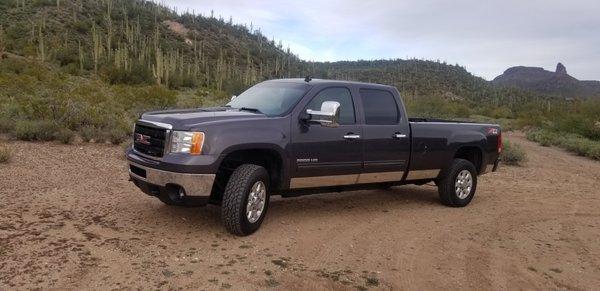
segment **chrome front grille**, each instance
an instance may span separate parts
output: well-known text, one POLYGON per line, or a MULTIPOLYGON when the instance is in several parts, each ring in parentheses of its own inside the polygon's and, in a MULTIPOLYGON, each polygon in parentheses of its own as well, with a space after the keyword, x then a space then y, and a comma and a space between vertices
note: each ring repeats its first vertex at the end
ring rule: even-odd
POLYGON ((139 121, 135 126, 133 147, 137 152, 149 157, 156 158, 161 158, 165 155, 165 150, 168 144, 169 132, 171 131, 167 128, 161 127, 147 122, 139 121))

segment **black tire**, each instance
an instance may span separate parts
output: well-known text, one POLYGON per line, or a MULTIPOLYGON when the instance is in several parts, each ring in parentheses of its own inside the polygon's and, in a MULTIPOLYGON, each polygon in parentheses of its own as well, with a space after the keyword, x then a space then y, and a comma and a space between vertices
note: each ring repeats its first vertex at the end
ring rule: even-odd
POLYGON ((249 164, 245 164, 238 167, 233 173, 229 179, 224 192, 221 209, 221 216, 223 224, 230 233, 240 236, 244 236, 252 234, 259 228, 263 221, 269 206, 269 176, 265 168, 257 165, 249 164), (263 210, 258 220, 253 223, 249 221, 246 213, 249 194, 252 188, 259 180, 265 185, 266 195, 263 210))
POLYGON ((463 207, 468 205, 475 195, 477 183, 477 172, 475 166, 470 161, 462 159, 454 159, 449 168, 444 171, 443 176, 437 183, 441 203, 447 206, 454 207, 463 207), (460 198, 456 189, 457 177, 464 170, 470 171, 472 182, 473 183, 467 197, 460 198))

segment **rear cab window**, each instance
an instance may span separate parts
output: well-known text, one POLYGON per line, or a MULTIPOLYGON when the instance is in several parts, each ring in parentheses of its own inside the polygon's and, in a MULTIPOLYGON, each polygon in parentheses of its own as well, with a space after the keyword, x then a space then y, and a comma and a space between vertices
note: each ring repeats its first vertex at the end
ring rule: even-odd
POLYGON ((368 125, 395 125, 399 123, 400 119, 400 113, 396 99, 391 92, 385 90, 373 89, 360 89, 360 95, 363 107, 365 122, 368 125))

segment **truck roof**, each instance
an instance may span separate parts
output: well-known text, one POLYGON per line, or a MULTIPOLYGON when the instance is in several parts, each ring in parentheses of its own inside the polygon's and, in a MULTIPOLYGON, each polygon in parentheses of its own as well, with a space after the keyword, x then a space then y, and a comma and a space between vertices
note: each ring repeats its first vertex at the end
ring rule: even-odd
POLYGON ((298 83, 314 85, 356 85, 365 87, 378 88, 376 87, 395 90, 396 88, 394 86, 372 83, 361 82, 353 81, 338 80, 320 79, 311 79, 309 83, 303 78, 288 78, 286 79, 276 79, 265 81, 268 82, 279 82, 298 83))

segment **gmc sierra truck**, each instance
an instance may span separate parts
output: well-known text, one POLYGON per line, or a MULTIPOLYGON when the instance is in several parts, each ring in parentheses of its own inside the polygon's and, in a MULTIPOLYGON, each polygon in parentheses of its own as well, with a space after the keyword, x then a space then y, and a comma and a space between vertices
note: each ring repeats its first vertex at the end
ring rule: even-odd
POLYGON ((374 188, 387 188, 395 185, 436 183, 442 205, 461 207, 468 205, 476 192, 477 176, 497 169, 502 146, 501 130, 498 125, 408 118, 403 102, 397 89, 391 86, 355 82, 307 79, 288 79, 265 81, 250 88, 222 107, 150 112, 143 114, 135 124, 133 145, 127 152, 130 178, 144 193, 154 196, 167 205, 192 206, 211 204, 221 205, 222 221, 229 232, 238 235, 249 235, 257 230, 265 218, 271 195, 290 197, 307 194, 374 188))

